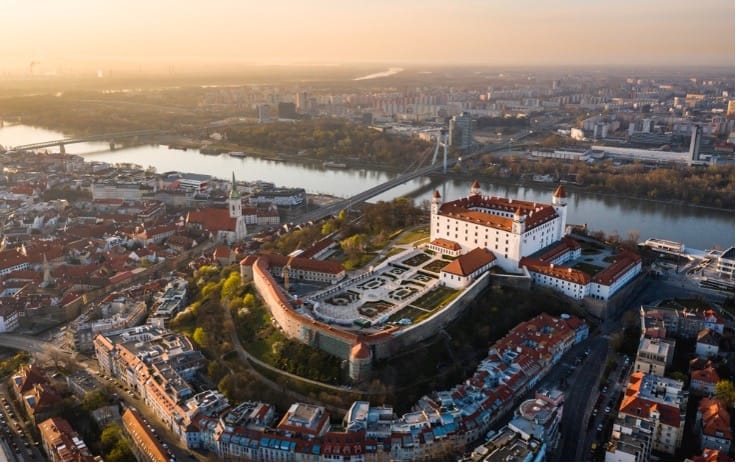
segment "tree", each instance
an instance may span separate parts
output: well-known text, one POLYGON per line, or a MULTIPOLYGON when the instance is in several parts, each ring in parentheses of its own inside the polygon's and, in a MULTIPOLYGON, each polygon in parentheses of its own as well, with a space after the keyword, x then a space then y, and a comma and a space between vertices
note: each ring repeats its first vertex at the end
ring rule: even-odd
POLYGON ((110 451, 114 447, 118 441, 122 436, 120 427, 115 424, 110 424, 103 430, 100 436, 100 441, 102 450, 106 452, 110 451))
POLYGON ((734 383, 729 380, 720 380, 716 385, 716 391, 715 398, 724 403, 729 410, 733 410, 734 405, 735 393, 734 383))
POLYGON ((251 293, 246 293, 243 298, 242 303, 243 306, 247 308, 251 309, 256 305, 256 301, 255 296, 251 293))
POLYGON ((201 347, 203 348, 207 347, 208 340, 208 336, 205 330, 201 327, 197 327, 194 331, 192 337, 195 342, 201 347))
POLYGON ((241 280, 239 272, 232 272, 225 281, 222 287, 221 292, 221 297, 224 301, 230 299, 234 297, 238 291, 241 285, 241 280))
POLYGON ((96 390, 85 394, 82 401, 82 408, 88 412, 93 411, 105 405, 106 401, 106 397, 101 390, 96 390))

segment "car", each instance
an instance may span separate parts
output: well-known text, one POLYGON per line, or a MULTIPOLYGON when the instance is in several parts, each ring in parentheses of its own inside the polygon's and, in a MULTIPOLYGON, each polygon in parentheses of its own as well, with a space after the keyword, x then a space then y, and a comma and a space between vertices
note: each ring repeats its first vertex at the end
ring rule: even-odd
POLYGON ((603 393, 605 393, 603 394, 607 393, 608 389, 608 387, 606 384, 604 387, 603 385, 602 392, 603 393))
POLYGON ((607 406, 604 411, 607 414, 609 414, 611 410, 611 407, 609 406, 607 406))
POLYGON ((600 423, 597 428, 597 432, 602 432, 604 427, 603 423, 600 423))

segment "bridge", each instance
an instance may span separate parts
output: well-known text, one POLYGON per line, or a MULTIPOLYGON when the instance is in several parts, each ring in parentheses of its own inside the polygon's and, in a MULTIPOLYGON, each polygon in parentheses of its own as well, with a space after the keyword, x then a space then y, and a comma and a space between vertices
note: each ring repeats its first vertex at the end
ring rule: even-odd
MULTIPOLYGON (((323 207, 319 208, 296 218, 293 222, 298 225, 313 220, 321 219, 328 216, 337 214, 342 210, 366 201, 380 194, 410 181, 418 177, 427 176, 440 169, 445 169, 446 157, 444 160, 432 163, 425 167, 407 171, 399 175, 395 178, 373 187, 365 191, 323 207)), ((479 150, 461 157, 460 160, 465 160, 474 158, 484 154, 512 148, 511 142, 514 142, 523 137, 531 134, 528 130, 517 133, 508 142, 491 145, 485 145, 479 150)))
MULTIPOLYGON (((13 147, 12 150, 21 151, 27 151, 56 146, 60 146, 60 153, 65 154, 65 145, 84 142, 99 141, 114 141, 120 139, 141 136, 159 135, 167 133, 171 133, 171 131, 155 130, 139 130, 126 132, 108 133, 88 136, 84 137, 63 139, 23 145, 13 147)), ((111 149, 113 149, 113 142, 111 142, 111 149)))
POLYGON ((196 128, 182 128, 166 130, 156 129, 148 129, 122 132, 106 133, 81 137, 76 137, 16 146, 10 149, 17 151, 27 151, 57 146, 60 146, 60 153, 65 154, 65 145, 85 142, 100 141, 110 141, 111 150, 114 149, 114 141, 127 138, 143 136, 162 135, 176 133, 182 131, 194 131, 198 132, 251 123, 244 121, 238 121, 236 122, 220 122, 196 128))

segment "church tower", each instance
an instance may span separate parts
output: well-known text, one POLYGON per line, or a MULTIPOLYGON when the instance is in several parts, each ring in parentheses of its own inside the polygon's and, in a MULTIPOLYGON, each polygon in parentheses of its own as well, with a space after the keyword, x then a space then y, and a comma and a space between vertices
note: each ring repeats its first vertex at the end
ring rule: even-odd
POLYGON ((561 228, 560 239, 564 236, 566 231, 567 209, 566 193, 562 185, 559 185, 553 195, 552 202, 553 207, 559 216, 561 220, 561 228))
POLYGON ((241 196, 236 187, 235 175, 232 171, 232 185, 229 200, 228 202, 229 206, 229 213, 230 217, 236 219, 242 216, 242 211, 241 196))

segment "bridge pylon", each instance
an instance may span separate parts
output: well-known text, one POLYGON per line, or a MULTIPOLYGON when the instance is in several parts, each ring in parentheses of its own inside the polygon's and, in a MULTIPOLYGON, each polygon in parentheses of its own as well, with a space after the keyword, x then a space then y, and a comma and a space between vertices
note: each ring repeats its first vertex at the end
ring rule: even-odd
POLYGON ((60 144, 59 146, 60 150, 60 154, 66 154, 65 150, 65 146, 64 144, 60 144))

